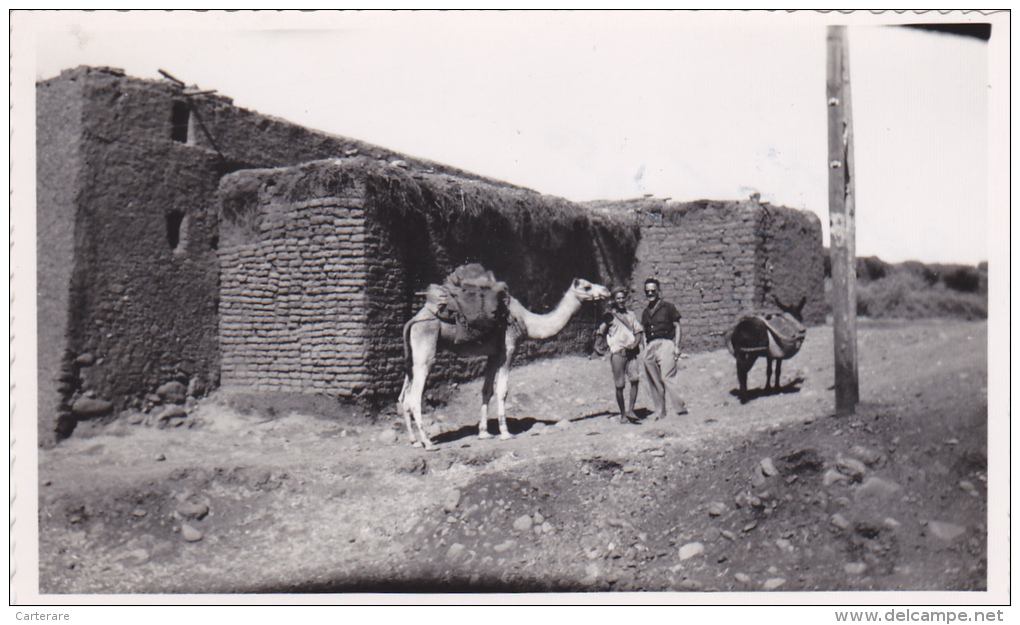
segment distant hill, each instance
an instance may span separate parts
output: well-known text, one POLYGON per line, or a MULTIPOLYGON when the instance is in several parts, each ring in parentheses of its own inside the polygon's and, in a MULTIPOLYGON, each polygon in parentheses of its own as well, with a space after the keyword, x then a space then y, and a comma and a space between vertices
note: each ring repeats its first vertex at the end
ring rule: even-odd
MULTIPOLYGON (((888 263, 874 256, 856 258, 857 288, 857 311, 859 316, 875 318, 939 318, 986 319, 988 304, 988 265, 986 261, 976 265, 944 264, 927 264, 916 261, 888 263)), ((831 269, 828 253, 825 257, 826 294, 831 293, 831 269)))

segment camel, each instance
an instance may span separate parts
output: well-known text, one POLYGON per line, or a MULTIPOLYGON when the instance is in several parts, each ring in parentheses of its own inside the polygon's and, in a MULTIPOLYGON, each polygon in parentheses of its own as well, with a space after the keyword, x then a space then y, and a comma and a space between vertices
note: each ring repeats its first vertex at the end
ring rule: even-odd
POLYGON ((408 368, 398 402, 413 446, 422 446, 429 451, 437 449, 426 434, 422 422, 422 400, 427 378, 439 348, 447 349, 460 356, 487 356, 482 393, 482 402, 478 433, 480 440, 493 437, 487 432, 490 401, 495 395, 501 441, 512 438, 506 423, 505 410, 509 372, 516 347, 521 338, 546 339, 559 333, 580 308, 583 302, 607 299, 611 294, 606 287, 576 277, 555 309, 545 314, 537 314, 528 310, 515 298, 508 296, 508 318, 506 323, 480 341, 455 343, 456 325, 440 320, 428 306, 424 307, 405 324, 403 333, 406 360, 408 368), (414 416, 421 442, 416 439, 409 415, 414 416))
POLYGON ((801 299, 797 306, 785 306, 778 298, 774 298, 775 302, 783 312, 779 314, 753 315, 742 318, 734 328, 727 346, 736 359, 740 398, 742 405, 748 401, 747 382, 747 374, 759 356, 766 356, 767 362, 765 392, 771 391, 773 363, 775 360, 775 389, 779 391, 782 360, 793 357, 799 351, 805 336, 805 328, 802 323, 802 312, 807 297, 801 299))

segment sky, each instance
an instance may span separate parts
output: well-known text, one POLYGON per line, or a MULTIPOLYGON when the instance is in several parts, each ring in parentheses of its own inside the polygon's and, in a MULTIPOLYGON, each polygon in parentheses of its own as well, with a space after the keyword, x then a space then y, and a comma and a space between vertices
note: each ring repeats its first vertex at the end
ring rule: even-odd
MULTIPOLYGON (((775 14, 658 12, 458 13, 153 13, 49 13, 15 16, 12 33, 28 33, 26 55, 12 57, 15 64, 34 54, 35 81, 79 65, 117 66, 135 77, 160 79, 160 68, 190 85, 217 90, 239 106, 330 133, 351 137, 575 201, 653 196, 681 201, 742 199, 758 192, 765 201, 818 213, 828 245, 826 25, 839 17, 815 13, 775 14)), ((989 235, 1006 214, 989 194, 989 105, 998 29, 989 41, 880 25, 885 21, 864 14, 848 20, 854 143, 858 254, 887 260, 976 264, 989 259, 989 235)), ((953 21, 991 21, 980 16, 957 14, 953 21)), ((937 14, 914 21, 946 21, 937 14)))

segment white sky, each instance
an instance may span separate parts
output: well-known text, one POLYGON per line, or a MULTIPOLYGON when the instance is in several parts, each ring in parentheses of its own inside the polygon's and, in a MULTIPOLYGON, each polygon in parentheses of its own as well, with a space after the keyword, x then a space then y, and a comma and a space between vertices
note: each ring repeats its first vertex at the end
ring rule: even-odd
MULTIPOLYGON (((23 28, 34 33, 35 79, 48 78, 76 65, 114 65, 139 78, 160 78, 159 68, 186 82, 232 97, 239 106, 324 131, 355 138, 573 200, 633 198, 648 193, 677 200, 744 198, 758 191, 766 201, 818 212, 828 241, 825 25, 839 16, 729 13, 460 13, 133 14, 33 14, 23 28)), ((858 255, 876 255, 888 261, 977 262, 989 259, 989 44, 975 39, 880 27, 875 19, 863 19, 849 30, 856 173, 858 255)), ((986 17, 955 15, 951 21, 993 21, 986 17)), ((948 21, 936 13, 925 21, 948 21)))

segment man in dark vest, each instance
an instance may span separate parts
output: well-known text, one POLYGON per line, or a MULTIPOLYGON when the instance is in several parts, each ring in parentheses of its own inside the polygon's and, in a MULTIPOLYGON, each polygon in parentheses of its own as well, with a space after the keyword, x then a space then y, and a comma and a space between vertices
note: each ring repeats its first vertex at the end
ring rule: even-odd
POLYGON ((651 420, 657 420, 666 416, 666 399, 667 393, 677 415, 687 414, 687 409, 679 387, 678 372, 678 363, 682 334, 680 324, 680 313, 673 304, 662 299, 660 283, 657 279, 650 277, 644 281, 644 291, 649 303, 642 315, 641 322, 644 329, 647 345, 644 356, 644 367, 649 380, 649 387, 655 411, 651 420))

